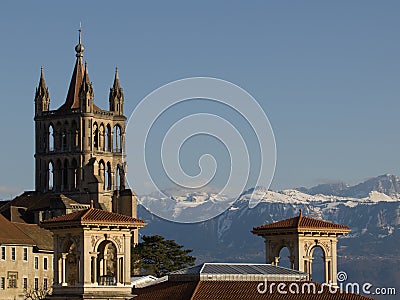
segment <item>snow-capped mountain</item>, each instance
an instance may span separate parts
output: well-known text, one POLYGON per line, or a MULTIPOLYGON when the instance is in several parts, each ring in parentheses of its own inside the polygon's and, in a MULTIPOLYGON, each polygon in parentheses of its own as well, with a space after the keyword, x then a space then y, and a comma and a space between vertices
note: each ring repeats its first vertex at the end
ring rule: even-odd
MULTIPOLYGON (((383 175, 352 186, 343 185, 340 192, 324 194, 320 193, 310 194, 297 190, 270 191, 260 188, 246 192, 222 213, 208 221, 190 224, 184 224, 167 221, 155 216, 139 205, 139 216, 149 224, 140 233, 146 235, 158 234, 174 240, 193 250, 199 261, 231 261, 264 262, 264 241, 250 232, 254 226, 296 216, 301 208, 304 215, 322 219, 349 226, 352 232, 339 242, 339 269, 344 268, 355 282, 372 282, 377 285, 398 287, 400 292, 400 278, 397 273, 400 266, 400 255, 397 251, 400 247, 400 215, 399 178, 393 175, 383 175), (249 199, 254 196, 260 202, 254 208, 249 208, 249 199)), ((166 199, 149 196, 141 198, 142 203, 157 205, 163 205, 164 211, 172 212, 173 216, 192 215, 213 208, 207 204, 224 203, 229 200, 214 193, 201 192, 191 193, 186 191, 166 199)))

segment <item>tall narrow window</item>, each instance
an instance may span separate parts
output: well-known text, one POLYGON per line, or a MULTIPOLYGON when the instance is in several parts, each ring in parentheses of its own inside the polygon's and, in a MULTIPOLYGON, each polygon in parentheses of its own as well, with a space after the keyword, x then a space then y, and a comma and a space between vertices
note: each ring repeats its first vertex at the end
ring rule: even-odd
POLYGON ((49 258, 45 257, 43 259, 43 269, 46 270, 48 269, 48 259, 49 258))
POLYGON ((24 277, 23 280, 23 289, 26 290, 28 286, 28 278, 24 277))
POLYGON ((43 288, 45 292, 48 288, 48 279, 46 278, 44 278, 43 283, 43 288))
POLYGON ((98 127, 96 123, 94 123, 93 126, 93 147, 96 149, 98 149, 99 145, 99 134, 98 127))
POLYGON ((68 178, 69 172, 68 174, 69 167, 68 160, 66 160, 64 161, 63 172, 63 189, 64 191, 68 191, 69 189, 69 182, 68 178))
POLYGON ((54 151, 54 129, 52 124, 50 124, 49 126, 48 133, 49 131, 49 135, 48 137, 49 143, 48 147, 49 151, 54 151))
POLYGON ((11 260, 15 261, 16 257, 16 249, 17 248, 13 247, 11 249, 11 260))
POLYGON ((38 257, 34 257, 34 269, 37 269, 35 270, 39 269, 39 258, 38 257))
POLYGON ((121 187, 121 169, 119 165, 118 165, 116 169, 115 180, 115 187, 116 189, 120 189, 121 187))
POLYGON ((0 289, 4 290, 5 288, 5 277, 1 277, 0 280, 0 289))
POLYGON ((49 191, 53 190, 54 186, 54 165, 52 161, 50 161, 48 167, 48 189, 49 191))
POLYGON ((38 278, 34 278, 34 290, 36 290, 36 292, 39 288, 39 282, 38 278))
POLYGON ((103 184, 103 189, 107 188, 106 187, 105 165, 103 160, 102 159, 99 163, 99 175, 102 180, 103 184))
POLYGON ((113 149, 114 147, 114 152, 122 152, 122 142, 121 127, 119 125, 115 125, 114 128, 114 135, 113 140, 114 138, 114 144, 113 149))
POLYGON ((67 133, 68 132, 64 131, 62 133, 62 150, 65 151, 67 150, 67 133))
POLYGON ((23 259, 24 261, 28 261, 28 248, 24 247, 26 248, 23 248, 23 259))
POLYGON ((105 151, 111 151, 112 142, 111 135, 111 128, 109 124, 107 124, 105 134, 105 151))
POLYGON ((6 259, 6 248, 7 247, 3 246, 1 248, 1 259, 4 260, 6 259))

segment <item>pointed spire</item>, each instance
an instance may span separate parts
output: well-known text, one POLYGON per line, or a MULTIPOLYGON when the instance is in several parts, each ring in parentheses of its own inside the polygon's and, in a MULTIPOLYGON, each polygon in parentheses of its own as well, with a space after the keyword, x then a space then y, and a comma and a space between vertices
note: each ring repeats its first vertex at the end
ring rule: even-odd
POLYGON ((44 71, 43 67, 41 67, 41 71, 39 83, 37 89, 36 89, 38 94, 43 96, 46 95, 48 96, 48 89, 47 89, 45 80, 44 75, 44 71))
POLYGON ((113 89, 121 89, 120 82, 119 83, 118 67, 116 67, 115 72, 115 76, 113 85, 113 89))
POLYGON ((49 109, 50 98, 48 88, 47 88, 44 76, 44 71, 42 66, 41 69, 40 77, 39 81, 38 86, 36 89, 35 95, 36 113, 40 113, 44 111, 48 111, 49 109))
POLYGON ((118 70, 118 67, 116 67, 114 81, 112 88, 110 88, 109 101, 109 103, 110 111, 114 111, 117 112, 122 115, 123 113, 123 109, 124 95, 122 87, 120 86, 118 70))
POLYGON ((80 93, 82 92, 87 93, 87 92, 91 93, 92 91, 92 85, 89 78, 87 62, 85 62, 84 75, 82 81, 82 83, 80 87, 80 93))

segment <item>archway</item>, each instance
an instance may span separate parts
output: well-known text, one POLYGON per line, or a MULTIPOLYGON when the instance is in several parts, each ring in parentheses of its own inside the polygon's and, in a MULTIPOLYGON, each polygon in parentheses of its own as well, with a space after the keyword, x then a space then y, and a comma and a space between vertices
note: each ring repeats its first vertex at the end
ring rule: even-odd
POLYGON ((48 139, 49 143, 48 146, 48 150, 50 151, 54 151, 54 128, 52 124, 50 124, 48 130, 48 134, 49 134, 48 139))
POLYGON ((62 257, 63 261, 64 259, 63 266, 65 268, 64 273, 63 283, 65 283, 69 286, 73 286, 77 284, 78 281, 79 283, 79 272, 78 257, 77 252, 76 245, 73 241, 69 241, 66 245, 64 249, 65 249, 62 257))
POLYGON ((97 273, 96 278, 98 278, 98 283, 101 285, 116 285, 118 280, 117 253, 117 249, 114 243, 108 240, 104 240, 98 247, 97 253, 99 253, 97 259, 97 273))
POLYGON ((310 252, 311 262, 310 270, 311 280, 316 282, 323 283, 325 282, 325 277, 324 277, 326 272, 325 267, 325 253, 323 249, 319 246, 316 246, 312 248, 310 252))
POLYGON ((48 165, 48 190, 50 191, 54 189, 54 165, 52 161, 50 161, 48 165))
POLYGON ((288 268, 293 268, 290 258, 291 256, 290 250, 285 246, 281 248, 281 249, 279 252, 278 266, 288 268))

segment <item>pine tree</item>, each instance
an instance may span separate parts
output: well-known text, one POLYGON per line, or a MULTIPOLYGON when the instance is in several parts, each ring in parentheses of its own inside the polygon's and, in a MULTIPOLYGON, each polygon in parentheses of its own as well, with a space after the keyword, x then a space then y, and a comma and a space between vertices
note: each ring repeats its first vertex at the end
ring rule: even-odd
POLYGON ((165 240, 163 236, 155 235, 153 236, 143 236, 142 238, 143 242, 140 242, 132 251, 132 265, 134 270, 140 270, 140 273, 149 274, 161 277, 170 272, 184 268, 189 266, 193 266, 196 259, 195 257, 189 255, 193 250, 183 249, 184 246, 178 244, 173 240, 165 240))

